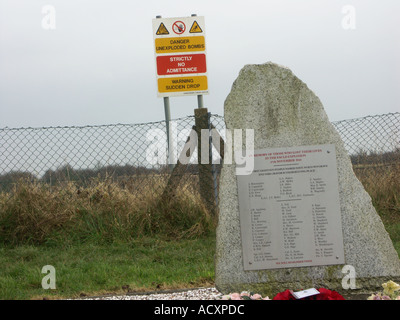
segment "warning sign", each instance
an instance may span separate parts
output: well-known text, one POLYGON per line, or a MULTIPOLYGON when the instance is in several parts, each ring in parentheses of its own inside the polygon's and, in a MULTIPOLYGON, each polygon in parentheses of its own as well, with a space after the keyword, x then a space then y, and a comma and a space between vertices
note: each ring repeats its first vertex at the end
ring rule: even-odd
POLYGON ((180 21, 175 21, 172 26, 174 32, 179 35, 184 33, 186 29, 186 26, 184 22, 180 21))
POLYGON ((174 75, 181 74, 206 73, 206 58, 205 54, 186 54, 184 55, 164 55, 156 57, 157 63, 157 75, 174 75))
POLYGON ((155 40, 156 53, 169 53, 182 52, 205 51, 205 40, 204 36, 197 36, 195 37, 177 37, 159 38, 155 40))
POLYGON ((169 32, 165 26, 164 23, 161 23, 156 32, 156 35, 168 35, 169 33, 169 32))
POLYGON ((153 19, 153 33, 155 50, 157 89, 157 93, 158 97, 208 94, 208 84, 206 60, 206 49, 205 36, 204 17, 200 16, 194 16, 190 17, 170 18, 159 18, 153 19))
POLYGON ((203 32, 201 28, 197 22, 198 21, 194 21, 189 32, 192 33, 201 33, 203 32))
POLYGON ((194 76, 192 77, 176 77, 170 78, 172 77, 160 78, 158 79, 158 83, 159 91, 163 93, 174 92, 188 92, 204 91, 208 89, 207 78, 206 76, 194 76))

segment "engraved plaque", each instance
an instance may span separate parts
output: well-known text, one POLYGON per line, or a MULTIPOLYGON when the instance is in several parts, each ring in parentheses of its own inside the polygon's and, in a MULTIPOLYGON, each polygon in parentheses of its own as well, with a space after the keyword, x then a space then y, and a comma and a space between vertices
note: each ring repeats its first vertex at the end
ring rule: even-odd
POLYGON ((249 175, 237 175, 239 198, 239 204, 244 270, 254 270, 297 267, 339 264, 344 264, 344 254, 338 186, 335 146, 331 145, 303 146, 286 148, 260 149, 254 151, 254 171, 249 175))

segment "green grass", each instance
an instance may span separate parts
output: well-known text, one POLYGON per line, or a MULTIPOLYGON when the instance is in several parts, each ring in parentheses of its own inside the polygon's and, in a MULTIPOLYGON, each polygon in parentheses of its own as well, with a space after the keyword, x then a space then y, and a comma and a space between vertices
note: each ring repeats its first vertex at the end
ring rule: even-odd
MULTIPOLYGON (((213 285, 214 271, 215 234, 210 235, 196 239, 185 239, 177 241, 167 241, 154 238, 145 238, 129 243, 123 243, 99 244, 89 243, 64 247, 43 245, 37 246, 28 245, 1 247, 0 252, 0 299, 41 299, 45 298, 54 299, 107 294, 111 293, 122 294, 131 291, 145 291, 186 288, 213 285), (56 289, 43 289, 41 285, 42 279, 47 274, 42 274, 41 270, 44 265, 51 265, 55 267, 56 273, 56 289)), ((385 225, 400 256, 400 222, 385 225)))
MULTIPOLYGON (((215 220, 205 209, 201 198, 183 188, 175 190, 174 196, 160 202, 154 194, 154 187, 164 183, 160 177, 153 185, 147 183, 148 191, 142 191, 143 200, 139 201, 129 189, 135 189, 136 185, 122 187, 114 183, 106 181, 94 181, 92 185, 83 188, 71 183, 54 187, 36 183, 24 183, 16 184, 13 191, 0 193, 0 299, 76 298, 82 295, 99 295, 109 293, 123 294, 129 291, 142 291, 185 288, 212 285, 214 280, 215 220), (41 271, 44 265, 52 265, 56 271, 56 289, 43 289, 41 283, 44 276, 41 271)), ((359 167, 355 172, 369 193, 400 257, 400 166, 388 168, 359 167)))
POLYGON ((214 276, 215 235, 210 235, 197 239, 187 239, 176 241, 165 241, 154 238, 146 238, 129 243, 116 243, 99 245, 90 243, 65 247, 23 245, 14 247, 0 247, 0 299, 18 299, 73 298, 85 295, 99 295, 107 293, 125 293, 129 291, 143 291, 174 288, 183 288, 212 285, 214 276), (41 283, 43 277, 47 275, 40 272, 44 265, 53 265, 56 271, 56 289, 43 289, 41 283))
POLYGON ((142 198, 138 199, 136 194, 128 190, 136 184, 123 187, 110 181, 94 181, 88 186, 80 187, 72 182, 57 186, 21 181, 15 185, 13 190, 0 193, 0 299, 29 299, 77 297, 81 295, 96 295, 104 293, 124 293, 128 290, 135 291, 175 288, 209 285, 213 282, 214 270, 215 232, 215 218, 209 214, 199 196, 188 191, 183 185, 162 201, 154 188, 165 183, 159 176, 156 182, 146 184, 147 191, 142 190, 142 198), (43 289, 41 283, 46 274, 41 274, 42 266, 52 265, 56 271, 56 289, 43 289))
POLYGON ((385 227, 390 236, 393 243, 394 247, 398 253, 400 259, 400 222, 394 223, 395 222, 391 222, 389 223, 385 223, 385 227))

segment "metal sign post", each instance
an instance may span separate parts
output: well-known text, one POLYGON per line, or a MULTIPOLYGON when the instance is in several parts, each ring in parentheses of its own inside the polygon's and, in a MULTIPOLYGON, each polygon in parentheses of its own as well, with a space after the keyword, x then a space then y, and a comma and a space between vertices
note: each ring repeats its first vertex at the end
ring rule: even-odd
POLYGON ((203 95, 199 95, 197 96, 198 104, 198 108, 204 108, 204 106, 203 95))
MULTIPOLYGON (((208 84, 206 60, 205 29, 204 18, 193 13, 191 17, 169 18, 162 18, 158 16, 153 21, 153 31, 155 50, 157 89, 157 97, 164 97, 164 104, 167 127, 169 154, 169 161, 173 160, 172 139, 169 123, 170 119, 170 112, 169 97, 176 96, 197 95, 197 107, 194 111, 195 123, 193 127, 197 135, 197 142, 190 141, 197 144, 197 159, 200 193, 209 211, 215 216, 217 211, 216 205, 218 201, 215 169, 212 165, 212 143, 210 115, 204 105, 203 95, 208 93, 208 84)), ((185 165, 178 159, 177 166, 172 170, 166 191, 162 196, 163 200, 169 199, 171 190, 174 191, 182 175, 179 171, 185 170, 185 165)), ((187 157, 187 151, 182 151, 183 155, 187 157)))
POLYGON ((173 170, 174 165, 175 161, 174 153, 173 142, 172 130, 170 130, 171 126, 170 106, 169 97, 164 97, 164 107, 166 124, 167 142, 168 150, 168 154, 167 161, 170 171, 173 170))

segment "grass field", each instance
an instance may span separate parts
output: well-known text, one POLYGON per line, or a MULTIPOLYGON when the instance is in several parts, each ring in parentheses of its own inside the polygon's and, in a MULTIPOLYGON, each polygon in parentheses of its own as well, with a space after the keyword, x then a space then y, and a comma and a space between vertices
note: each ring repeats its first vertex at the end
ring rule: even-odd
MULTIPOLYGON (((207 213, 198 196, 180 190, 167 202, 161 204, 153 194, 151 187, 145 200, 139 201, 127 190, 108 181, 99 181, 83 189, 71 183, 57 187, 34 183, 20 183, 10 192, 0 194, 0 299, 20 299, 71 298, 88 295, 99 295, 107 293, 120 293, 175 288, 184 288, 213 285, 214 274, 215 232, 216 220, 207 213), (53 265, 56 271, 56 289, 43 289, 41 283, 45 275, 40 272, 44 265, 53 265)), ((396 249, 400 254, 400 165, 380 170, 361 166, 354 171, 370 194, 396 249)))
POLYGON ((36 299, 46 297, 60 298, 134 291, 203 286, 211 285, 213 281, 216 218, 209 215, 198 195, 191 193, 189 186, 182 185, 169 197, 160 203, 162 185, 166 183, 165 179, 159 177, 141 187, 141 198, 129 190, 137 186, 131 185, 124 187, 108 180, 93 180, 91 184, 83 187, 70 182, 55 186, 29 181, 20 181, 11 191, 0 193, 0 299, 36 299), (56 289, 42 289, 42 279, 47 275, 41 273, 42 266, 52 265, 56 272, 56 289))
POLYGON ((99 295, 107 293, 125 293, 131 291, 144 291, 175 288, 184 288, 204 286, 208 286, 213 283, 214 269, 213 258, 215 245, 214 236, 211 235, 196 239, 188 239, 177 241, 164 241, 154 238, 146 238, 128 243, 113 243, 106 245, 101 245, 93 243, 63 247, 34 246, 28 245, 0 248, 0 299, 16 299, 73 298, 89 295, 99 295), (44 265, 52 265, 55 269, 56 289, 43 289, 41 283, 43 277, 47 275, 40 272, 44 265))

